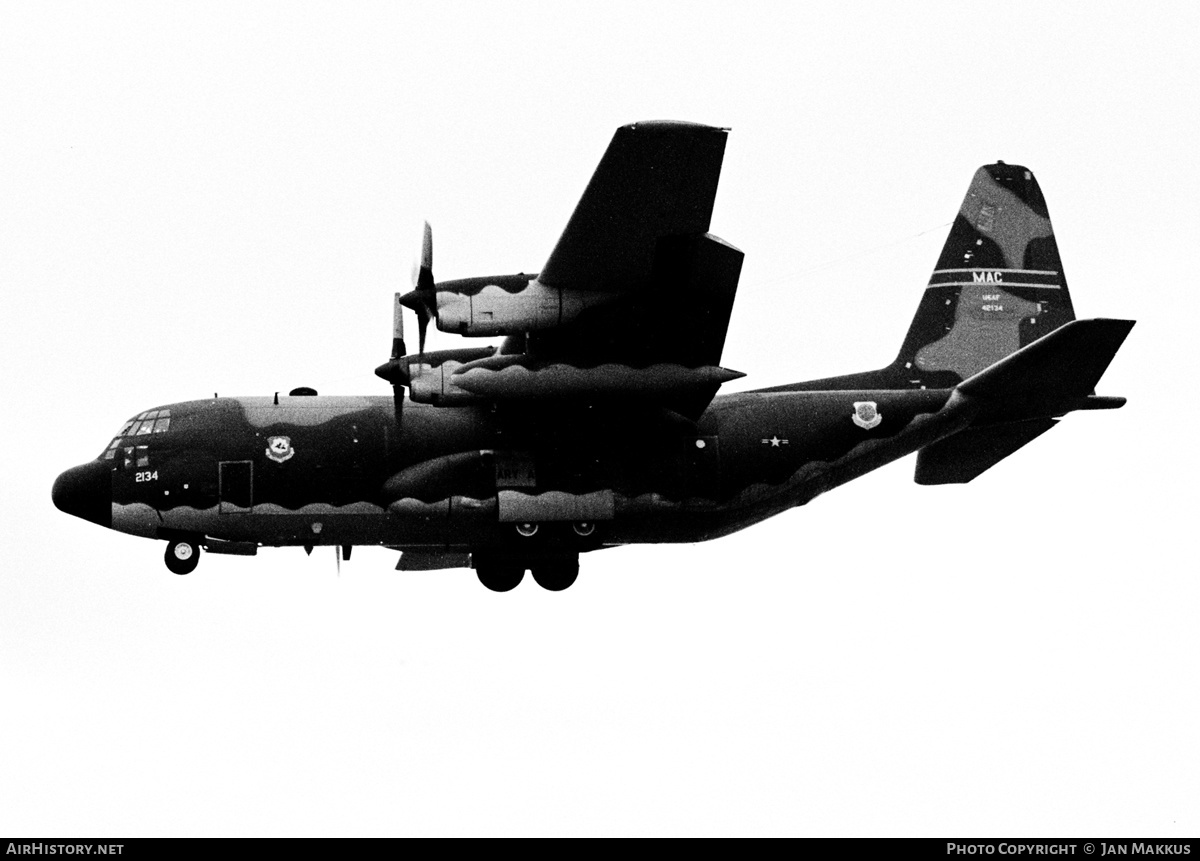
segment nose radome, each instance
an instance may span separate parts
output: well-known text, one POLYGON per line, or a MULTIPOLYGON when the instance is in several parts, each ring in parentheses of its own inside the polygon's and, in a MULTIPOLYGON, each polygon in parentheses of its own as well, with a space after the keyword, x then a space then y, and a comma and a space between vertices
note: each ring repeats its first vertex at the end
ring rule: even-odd
POLYGON ((62 511, 107 528, 111 528, 112 514, 111 466, 105 461, 93 461, 64 471, 53 484, 52 497, 55 506, 62 511))

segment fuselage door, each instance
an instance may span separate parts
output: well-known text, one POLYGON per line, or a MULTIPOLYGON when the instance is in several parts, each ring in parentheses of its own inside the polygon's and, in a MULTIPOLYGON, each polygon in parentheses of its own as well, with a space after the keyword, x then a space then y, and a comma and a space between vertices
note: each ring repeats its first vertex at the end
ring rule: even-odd
POLYGON ((219 510, 221 514, 240 513, 248 513, 253 504, 253 463, 249 461, 220 462, 219 482, 220 502, 219 510))

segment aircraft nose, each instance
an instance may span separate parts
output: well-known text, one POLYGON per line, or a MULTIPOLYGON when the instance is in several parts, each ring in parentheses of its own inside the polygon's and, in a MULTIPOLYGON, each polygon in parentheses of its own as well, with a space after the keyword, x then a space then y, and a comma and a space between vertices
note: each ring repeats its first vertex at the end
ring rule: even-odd
POLYGON ((111 528, 112 514, 111 466, 103 461, 93 461, 64 471, 53 484, 52 497, 55 506, 62 511, 107 528, 111 528))

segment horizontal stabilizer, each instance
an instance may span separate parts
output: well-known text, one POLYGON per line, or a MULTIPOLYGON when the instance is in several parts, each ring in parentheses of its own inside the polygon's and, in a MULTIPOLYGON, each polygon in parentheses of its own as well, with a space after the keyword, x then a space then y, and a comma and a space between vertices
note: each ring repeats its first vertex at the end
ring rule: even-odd
POLYGON ((957 484, 968 482, 1054 426, 1058 420, 1050 418, 1040 418, 1027 421, 968 429, 928 446, 919 452, 914 479, 920 485, 957 484))
POLYGON ((980 406, 976 425, 1054 416, 1087 407, 1095 386, 1133 326, 1135 321, 1104 319, 1072 321, 981 371, 957 386, 957 391, 980 406))

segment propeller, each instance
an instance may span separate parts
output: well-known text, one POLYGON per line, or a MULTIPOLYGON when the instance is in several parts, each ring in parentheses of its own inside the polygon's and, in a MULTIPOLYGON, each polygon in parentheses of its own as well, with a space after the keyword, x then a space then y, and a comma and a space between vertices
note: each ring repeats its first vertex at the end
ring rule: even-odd
POLYGON ((391 358, 388 364, 393 369, 390 378, 393 388, 394 409, 398 428, 402 427, 402 416, 405 397, 404 387, 410 383, 407 367, 401 361, 407 352, 403 329, 403 309, 401 299, 401 294, 397 293, 395 297, 393 335, 391 358))
POLYGON ((436 316, 436 292, 432 269, 432 233, 430 224, 425 221, 420 262, 414 272, 414 289, 399 298, 400 304, 413 310, 417 314, 419 330, 419 352, 423 357, 427 329, 430 319, 436 316))
POLYGON ((402 417, 405 394, 404 388, 412 386, 408 363, 405 359, 407 351, 403 330, 403 308, 409 308, 417 313, 419 328, 419 360, 423 363, 426 334, 429 321, 436 313, 436 292, 432 272, 432 231, 427 221, 424 226, 421 256, 419 263, 415 266, 413 275, 414 289, 404 294, 396 293, 393 308, 393 340, 390 360, 377 368, 374 373, 392 384, 395 414, 398 427, 402 427, 402 417))
POLYGON ((375 374, 393 385, 394 408, 398 427, 401 423, 405 395, 404 387, 411 385, 408 364, 405 360, 406 348, 403 329, 403 311, 401 294, 396 293, 393 305, 393 334, 391 356, 389 360, 375 369, 375 374))

